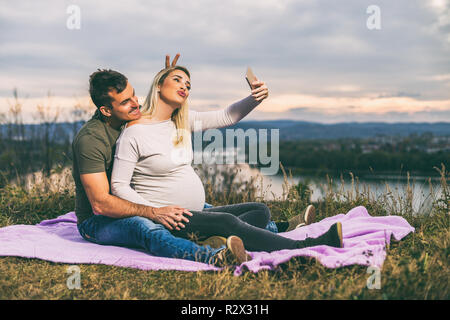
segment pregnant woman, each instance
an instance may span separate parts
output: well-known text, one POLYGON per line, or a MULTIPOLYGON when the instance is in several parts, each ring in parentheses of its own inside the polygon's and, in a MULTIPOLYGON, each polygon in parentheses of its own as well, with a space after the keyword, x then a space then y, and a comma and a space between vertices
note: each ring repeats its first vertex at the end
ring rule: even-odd
MULTIPOLYGON (((342 227, 340 223, 333 224, 326 233, 317 238, 308 238, 301 241, 289 239, 264 229, 270 218, 269 210, 262 211, 247 203, 204 209, 205 195, 203 184, 191 165, 193 158, 191 139, 191 131, 225 127, 235 124, 243 118, 269 95, 265 83, 257 80, 252 83, 252 94, 222 110, 205 112, 198 112, 190 110, 187 103, 191 87, 190 74, 186 68, 179 66, 163 69, 155 76, 146 100, 141 110, 142 116, 139 120, 129 122, 123 130, 117 142, 114 164, 111 180, 111 190, 113 194, 129 201, 154 207, 176 206, 191 212, 183 228, 169 229, 176 236, 186 238, 192 233, 201 238, 216 236, 230 237, 235 235, 241 239, 248 251, 273 251, 285 249, 294 249, 322 245, 342 247, 342 227)), ((238 262, 243 262, 251 257, 246 255, 238 262)))

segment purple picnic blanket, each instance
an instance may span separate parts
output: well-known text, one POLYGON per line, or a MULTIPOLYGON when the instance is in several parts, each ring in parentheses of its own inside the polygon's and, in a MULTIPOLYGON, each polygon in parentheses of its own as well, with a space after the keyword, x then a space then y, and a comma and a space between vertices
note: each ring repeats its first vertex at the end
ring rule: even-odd
MULTIPOLYGON (((121 247, 100 245, 86 241, 79 234, 76 224, 76 217, 73 211, 53 219, 43 221, 36 225, 13 225, 0 228, 0 256, 15 256, 41 259, 59 263, 78 264, 101 264, 149 270, 169 270, 192 271, 221 270, 211 265, 187 260, 153 256, 141 250, 121 247)), ((291 250, 282 250, 269 253, 265 252, 250 252, 252 260, 236 267, 234 274, 239 275, 247 269, 255 273, 265 269, 271 270, 297 256, 314 257, 327 268, 336 268, 355 264, 369 266, 375 266, 381 268, 386 256, 386 244, 390 244, 391 236, 399 241, 415 229, 401 216, 390 216, 374 217, 370 216, 365 208, 361 206, 352 209, 346 214, 339 214, 332 217, 326 218, 319 222, 280 234, 288 238, 300 240, 310 237, 316 237, 327 231, 330 226, 339 220, 342 224, 344 240, 344 248, 336 248, 323 245, 308 248, 291 250)))

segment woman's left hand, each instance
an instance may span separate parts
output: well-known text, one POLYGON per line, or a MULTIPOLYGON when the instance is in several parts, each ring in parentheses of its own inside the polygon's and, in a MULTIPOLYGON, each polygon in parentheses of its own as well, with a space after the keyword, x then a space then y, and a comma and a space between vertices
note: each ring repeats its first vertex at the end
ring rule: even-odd
POLYGON ((269 92, 268 88, 264 82, 257 79, 253 82, 251 84, 252 88, 253 88, 251 92, 253 94, 252 95, 256 101, 261 101, 267 98, 269 94, 269 92))
POLYGON ((177 53, 173 60, 171 64, 170 63, 170 57, 167 53, 165 61, 165 67, 166 69, 172 67, 176 66, 176 64, 178 60, 179 56, 180 58, 180 53, 177 53))

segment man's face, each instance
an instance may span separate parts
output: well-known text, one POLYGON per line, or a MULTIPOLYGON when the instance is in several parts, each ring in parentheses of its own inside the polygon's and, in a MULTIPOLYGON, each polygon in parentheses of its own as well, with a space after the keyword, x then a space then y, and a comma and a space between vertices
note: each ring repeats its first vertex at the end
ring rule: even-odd
POLYGON ((127 81, 127 86, 123 91, 119 93, 115 90, 109 92, 109 96, 114 100, 111 102, 112 108, 107 108, 110 114, 111 120, 116 121, 122 122, 126 122, 139 119, 141 116, 140 110, 140 106, 133 87, 127 81))

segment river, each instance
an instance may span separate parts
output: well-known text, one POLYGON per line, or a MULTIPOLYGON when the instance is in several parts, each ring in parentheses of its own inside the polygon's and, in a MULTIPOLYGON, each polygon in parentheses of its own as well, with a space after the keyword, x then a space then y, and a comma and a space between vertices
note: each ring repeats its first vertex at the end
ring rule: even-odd
MULTIPOLYGON (((326 175, 320 177, 309 175, 293 175, 291 179, 288 173, 287 181, 290 186, 296 185, 300 182, 303 184, 307 184, 312 192, 310 200, 315 202, 324 198, 330 189, 339 195, 344 200, 346 196, 354 200, 357 194, 370 195, 370 199, 381 200, 393 210, 404 213, 404 209, 409 206, 415 213, 428 214, 431 209, 432 203, 442 195, 440 177, 415 176, 409 176, 409 182, 406 175, 389 175, 373 174, 352 179, 350 175, 344 176, 342 181, 340 177, 331 177, 329 181, 326 175)), ((248 181, 251 177, 256 178, 256 185, 258 188, 258 193, 264 200, 285 199, 286 193, 286 182, 283 174, 269 176, 265 176, 257 169, 251 168, 247 165, 240 165, 241 171, 239 178, 243 181, 248 181)))

